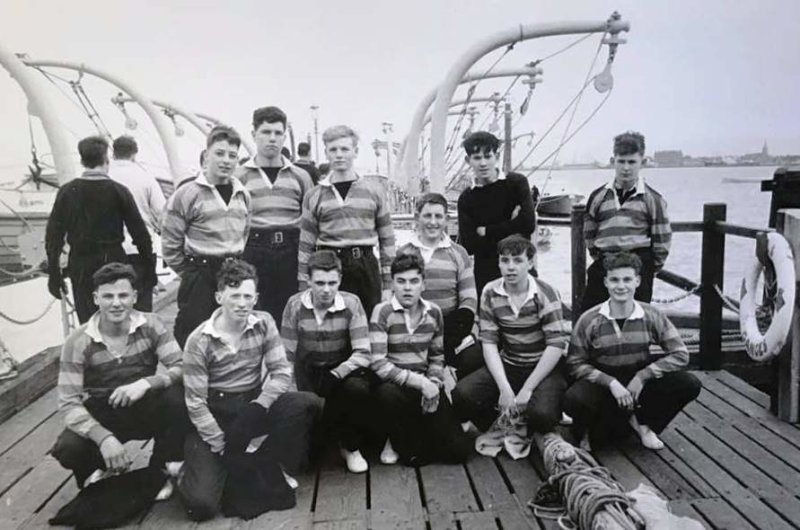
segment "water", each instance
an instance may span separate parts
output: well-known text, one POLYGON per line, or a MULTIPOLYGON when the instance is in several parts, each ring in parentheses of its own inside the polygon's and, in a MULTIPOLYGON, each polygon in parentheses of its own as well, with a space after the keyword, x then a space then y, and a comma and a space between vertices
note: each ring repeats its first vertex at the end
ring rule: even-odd
MULTIPOLYGON (((763 180, 772 179, 775 167, 712 167, 708 168, 655 168, 643 170, 641 174, 652 187, 659 191, 668 203, 668 214, 671 221, 702 221, 704 203, 727 203, 727 222, 757 228, 767 228, 771 193, 760 191, 760 182, 736 183, 723 182, 724 178, 763 180)), ((569 227, 551 227, 554 234, 550 245, 539 249, 538 266, 541 277, 557 286, 565 300, 571 300, 571 268, 569 227)), ((541 189, 555 194, 563 191, 588 195, 592 190, 608 181, 613 175, 613 170, 565 170, 553 172, 545 186, 546 172, 538 172, 530 180, 541 189)), ((738 289, 748 265, 755 256, 755 240, 726 235, 724 292, 738 301, 738 289)), ((665 268, 700 283, 701 232, 674 234, 671 250, 665 268)), ((654 298, 667 299, 679 295, 683 292, 657 279, 654 288, 654 298)), ((669 305, 671 309, 697 313, 699 309, 699 297, 693 296, 669 305)))

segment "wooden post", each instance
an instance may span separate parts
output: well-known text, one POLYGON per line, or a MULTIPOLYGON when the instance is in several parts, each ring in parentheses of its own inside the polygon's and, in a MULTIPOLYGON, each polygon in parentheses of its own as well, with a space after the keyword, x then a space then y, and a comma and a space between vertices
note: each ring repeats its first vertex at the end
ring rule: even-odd
POLYGON ((584 294, 586 287, 586 247, 583 233, 585 209, 585 205, 581 204, 573 205, 571 216, 571 249, 572 275, 572 322, 575 323, 580 316, 582 307, 584 294))
POLYGON ((711 203, 704 205, 703 229, 701 263, 701 290, 700 313, 701 317, 700 336, 700 368, 706 370, 719 370, 722 366, 721 336, 723 303, 716 291, 715 284, 721 292, 723 290, 725 234, 716 227, 716 221, 726 221, 726 205, 722 203, 711 203))
MULTIPOLYGON (((771 408, 776 411, 777 415, 781 420, 792 423, 800 422, 800 299, 796 295, 794 312, 789 337, 781 353, 774 362, 777 366, 777 383, 776 387, 777 403, 773 403, 771 408)), ((776 228, 787 240, 792 248, 794 255, 796 280, 800 278, 800 209, 787 209, 778 211, 776 228)), ((800 291, 800 280, 795 285, 796 293, 800 291)))

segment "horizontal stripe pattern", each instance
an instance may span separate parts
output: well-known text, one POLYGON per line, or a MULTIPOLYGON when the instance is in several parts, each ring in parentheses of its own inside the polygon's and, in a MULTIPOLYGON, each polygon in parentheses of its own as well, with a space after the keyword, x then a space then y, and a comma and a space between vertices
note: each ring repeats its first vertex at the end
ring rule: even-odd
POLYGON ((602 253, 645 248, 652 248, 656 270, 663 267, 669 252, 672 236, 671 228, 667 213, 667 203, 660 194, 648 185, 644 185, 644 192, 633 195, 620 206, 614 190, 606 186, 599 187, 591 193, 587 202, 586 214, 584 220, 584 238, 588 249, 594 258, 598 258, 602 253))
POLYGON ((395 255, 395 238, 388 203, 386 199, 386 184, 380 176, 360 176, 351 186, 343 201, 333 185, 326 181, 322 181, 307 194, 304 202, 299 245, 298 279, 303 289, 308 281, 307 261, 318 245, 339 248, 353 246, 379 246, 379 257, 384 288, 389 289, 391 285, 390 268, 391 262, 395 255))
MULTIPOLYGON (((457 309, 462 308, 470 309, 473 313, 477 313, 477 294, 473 269, 469 256, 464 248, 456 243, 451 242, 449 246, 434 249, 432 256, 425 264, 425 289, 422 296, 426 300, 439 306, 444 316, 457 309)), ((418 253, 418 248, 412 243, 407 243, 398 250, 398 254, 418 253)))
POLYGON ((230 202, 226 205, 215 188, 206 182, 204 176, 200 177, 178 188, 170 198, 162 225, 162 255, 169 266, 179 274, 185 267, 186 255, 223 256, 243 253, 249 228, 250 196, 238 180, 233 178, 234 190, 230 202))
POLYGON ((483 290, 480 308, 480 338, 482 342, 496 344, 504 362, 514 366, 531 367, 537 364, 546 347, 553 347, 565 354, 569 337, 569 324, 563 315, 561 298, 557 290, 545 282, 538 279, 530 278, 536 284, 536 294, 524 303, 517 315, 513 310, 508 296, 498 292, 498 288, 502 286, 503 279, 499 278, 488 283, 483 290))
POLYGON ((283 345, 274 321, 268 312, 254 311, 249 318, 247 327, 243 333, 237 351, 213 330, 213 322, 221 313, 222 309, 218 308, 210 319, 196 328, 187 340, 183 357, 185 396, 189 417, 203 440, 209 444, 215 453, 224 449, 224 434, 208 408, 208 394, 210 390, 225 392, 245 392, 260 386, 262 390, 256 401, 266 409, 283 393, 288 390, 292 379, 292 369, 286 358, 283 345))
MULTIPOLYGON (((84 437, 89 437, 98 441, 110 433, 94 419, 83 405, 84 395, 106 398, 118 387, 132 383, 143 378, 149 382, 152 388, 163 388, 181 380, 182 353, 171 332, 155 314, 134 312, 131 320, 139 322, 131 329, 125 351, 119 356, 115 356, 102 341, 95 340, 89 333, 97 329, 99 313, 95 314, 91 319, 72 332, 63 345, 60 360, 58 382, 58 406, 64 413, 67 428, 84 437), (167 369, 165 373, 156 375, 159 362, 167 369)), ((100 336, 96 330, 93 335, 100 336)))
POLYGON ((299 228, 301 220, 303 200, 305 195, 313 186, 311 179, 306 171, 290 163, 281 168, 275 181, 271 186, 267 184, 258 168, 251 164, 246 164, 237 172, 237 176, 251 196, 251 226, 256 229, 285 227, 286 228, 299 228))
POLYGON ((413 332, 408 329, 404 310, 393 301, 386 301, 375 307, 370 323, 370 338, 373 357, 372 370, 383 380, 420 389, 425 379, 438 382, 443 382, 444 355, 443 350, 443 320, 441 310, 433 304, 426 304, 422 319, 413 332))
POLYGON ((677 329, 662 312, 645 303, 637 303, 643 310, 641 318, 628 318, 620 330, 615 320, 603 315, 600 308, 609 307, 607 302, 588 310, 580 317, 573 330, 567 361, 571 374, 577 379, 585 378, 592 382, 608 386, 614 379, 613 374, 622 372, 629 373, 638 372, 645 381, 651 378, 660 378, 663 374, 683 369, 688 365, 689 355, 677 329), (659 345, 664 353, 651 353, 650 345, 659 345))
POLYGON ((311 296, 308 290, 291 296, 285 307, 282 320, 281 333, 287 357, 292 364, 300 361, 319 366, 337 366, 333 371, 342 379, 359 368, 369 368, 371 363, 371 349, 368 323, 365 312, 359 299, 351 293, 339 292, 345 306, 339 310, 327 310, 321 324, 317 321, 314 311, 303 303, 303 296, 311 296))

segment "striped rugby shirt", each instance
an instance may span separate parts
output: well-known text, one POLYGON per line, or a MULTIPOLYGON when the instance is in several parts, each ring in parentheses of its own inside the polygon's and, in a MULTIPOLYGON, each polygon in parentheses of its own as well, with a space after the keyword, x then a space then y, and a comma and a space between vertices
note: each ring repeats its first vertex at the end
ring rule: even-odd
POLYGON ((113 353, 104 342, 98 326, 101 313, 96 313, 67 338, 61 352, 58 382, 58 397, 59 407, 64 413, 67 428, 83 437, 92 439, 98 445, 112 433, 93 418, 83 404, 85 394, 106 400, 117 387, 132 383, 142 378, 146 379, 154 389, 163 388, 180 381, 182 373, 181 364, 181 351, 172 334, 157 315, 133 310, 131 314, 131 319, 126 350, 120 354, 113 353), (162 374, 155 374, 159 361, 167 370, 162 374))
POLYGON ((625 373, 632 376, 634 372, 644 381, 661 377, 666 373, 681 370, 688 365, 689 353, 674 325, 662 312, 648 304, 634 301, 634 311, 620 329, 616 320, 610 316, 610 303, 607 301, 586 311, 578 320, 573 331, 567 362, 573 376, 577 379, 585 378, 594 383, 609 386, 614 379, 611 374, 625 373), (650 350, 650 344, 657 344, 663 349, 664 354, 653 354, 650 350))
POLYGON ((248 316, 246 327, 241 337, 238 350, 228 343, 214 327, 214 322, 222 314, 222 308, 218 308, 207 321, 194 330, 187 340, 183 357, 185 395, 188 414, 200 437, 211 446, 212 453, 224 450, 224 434, 208 408, 208 391, 229 392, 233 393, 246 392, 261 386, 261 392, 255 401, 267 409, 280 395, 288 390, 292 379, 292 368, 285 355, 284 348, 274 321, 268 312, 255 311, 248 316))
POLYGON ((333 305, 328 308, 321 320, 317 319, 313 306, 311 289, 292 295, 283 312, 281 333, 287 357, 291 363, 296 363, 298 359, 307 360, 310 364, 320 366, 338 365, 333 371, 338 377, 343 379, 358 368, 369 368, 371 363, 371 350, 368 324, 365 312, 358 297, 350 293, 340 291, 335 297, 333 305))
POLYGON ((477 295, 474 274, 471 262, 466 250, 460 245, 451 241, 451 239, 444 233, 442 239, 434 248, 424 246, 417 233, 415 233, 410 242, 398 249, 398 254, 403 254, 419 252, 425 263, 425 289, 422 295, 424 299, 439 306, 445 316, 457 309, 465 308, 477 313, 477 295))
POLYGON ((593 191, 588 198, 584 223, 584 238, 588 249, 593 258, 599 258, 603 253, 646 248, 652 248, 655 269, 659 270, 663 267, 669 252, 672 236, 671 228, 667 213, 667 203, 659 193, 645 183, 644 179, 640 176, 634 194, 620 206, 613 180, 605 185, 593 191))
POLYGON ((390 381, 402 386, 408 386, 421 390, 425 378, 441 385, 443 381, 444 354, 443 349, 443 321, 441 309, 423 299, 418 302, 422 307, 422 318, 415 328, 410 319, 410 315, 394 296, 391 301, 383 302, 374 308, 370 324, 370 340, 373 354, 372 369, 383 381, 390 381))
POLYGON ((395 254, 395 238, 386 195, 386 185, 382 178, 377 176, 357 176, 344 200, 327 176, 305 196, 299 245, 298 270, 298 278, 301 289, 305 288, 308 278, 306 261, 319 245, 338 248, 354 246, 372 246, 379 245, 380 264, 384 289, 389 289, 391 285, 390 266, 395 254))
POLYGON ((520 367, 535 367, 547 346, 555 347, 565 355, 569 338, 569 324, 563 316, 561 299, 557 290, 545 282, 528 275, 528 293, 520 308, 516 308, 512 305, 502 277, 489 282, 483 290, 480 311, 480 338, 483 343, 489 343, 497 345, 502 360, 507 364, 520 367))
POLYGON ((249 229, 251 200, 250 195, 238 179, 232 178, 233 193, 227 205, 215 187, 209 183, 206 177, 201 173, 197 178, 179 187, 170 198, 162 225, 162 254, 165 261, 179 275, 184 269, 187 255, 211 256, 224 256, 243 253, 249 229))
POLYGON ((237 177, 251 195, 251 227, 255 229, 276 228, 299 228, 301 219, 303 200, 306 193, 314 186, 307 172, 283 158, 283 167, 279 170, 277 178, 273 184, 263 170, 251 159, 246 162, 237 173, 237 177))

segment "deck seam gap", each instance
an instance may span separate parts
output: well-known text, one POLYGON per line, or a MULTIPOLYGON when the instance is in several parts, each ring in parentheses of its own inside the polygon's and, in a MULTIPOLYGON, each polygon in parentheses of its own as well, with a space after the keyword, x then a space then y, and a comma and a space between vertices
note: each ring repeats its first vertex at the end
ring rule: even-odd
POLYGON ((34 425, 31 429, 27 431, 16 441, 0 453, 0 457, 2 457, 19 444, 26 438, 42 425, 49 420, 58 413, 58 410, 55 410, 45 418, 38 423, 34 425))
POLYGON ((29 467, 20 475, 4 489, 0 491, 0 497, 4 496, 7 493, 17 484, 29 474, 31 473, 34 468, 33 467, 29 467))
POLYGON ((766 497, 758 497, 761 502, 765 504, 771 511, 778 515, 778 517, 785 521, 786 523, 795 528, 799 527, 780 512, 780 511, 776 509, 770 499, 766 497))
MULTIPOLYGON (((736 483, 741 487, 750 493, 748 486, 742 482, 739 478, 732 474, 716 460, 709 455, 701 446, 693 442, 687 435, 683 433, 681 427, 676 427, 676 433, 684 438, 686 442, 695 447, 698 452, 699 452, 711 461, 714 465, 718 467, 736 483)), ((717 489, 714 485, 709 483, 714 491, 715 491, 722 497, 724 497, 723 492, 717 489)), ((753 498, 757 498, 754 494, 753 498)))
POLYGON ((713 376, 712 376, 715 381, 724 386, 733 392, 746 399, 755 405, 761 408, 765 408, 762 404, 756 401, 748 395, 743 393, 736 388, 728 384, 726 381, 713 376))
POLYGON ((462 464, 462 467, 465 472, 470 487, 479 509, 478 511, 482 512, 484 511, 484 507, 473 478, 468 468, 465 464, 462 464))

